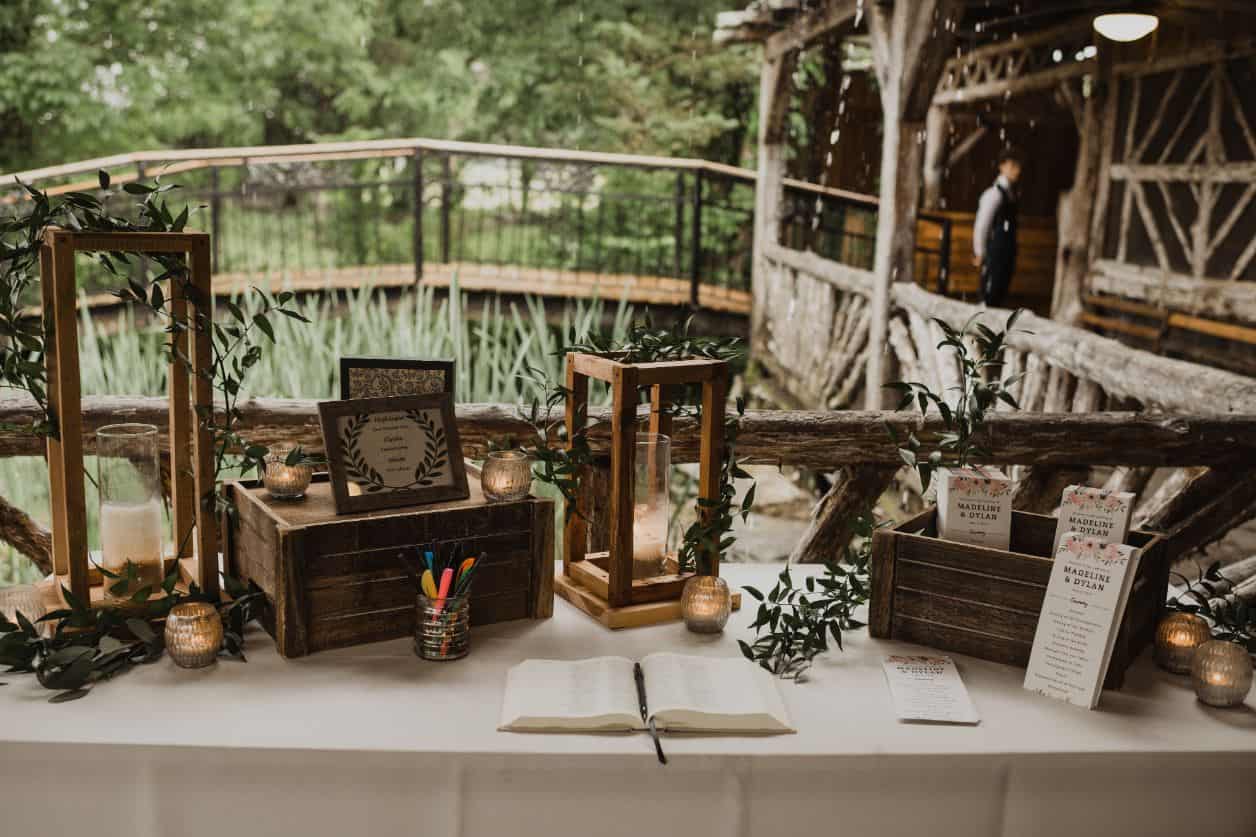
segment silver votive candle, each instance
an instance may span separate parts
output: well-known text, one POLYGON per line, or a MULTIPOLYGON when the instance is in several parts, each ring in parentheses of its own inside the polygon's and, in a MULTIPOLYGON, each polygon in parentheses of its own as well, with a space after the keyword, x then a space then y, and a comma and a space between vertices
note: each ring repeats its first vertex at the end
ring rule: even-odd
POLYGON ((174 607, 167 616, 165 631, 166 648, 172 659, 179 666, 185 668, 201 668, 214 663, 223 642, 224 629, 220 614, 214 606, 203 602, 185 602, 174 607))
POLYGON ((1216 707, 1233 707, 1243 703, 1252 686, 1253 678, 1253 668, 1250 654, 1243 646, 1224 640, 1211 640, 1199 646, 1195 653, 1191 669, 1192 679, 1197 698, 1203 703, 1216 707))
POLYGON ((286 464, 286 460, 291 450, 279 450, 268 454, 265 458, 265 465, 263 473, 263 483, 272 498, 283 500, 295 500, 303 498, 312 480, 313 468, 308 464, 286 464))
POLYGON ((693 633, 718 633, 722 631, 729 618, 731 611, 731 593, 726 581, 717 576, 699 575, 691 578, 686 582, 682 592, 681 605, 682 615, 687 628, 693 633))
POLYGON ((1190 672, 1194 655, 1198 647, 1211 639, 1211 633, 1207 621, 1195 614, 1183 612, 1173 612, 1164 617, 1158 625, 1155 637, 1154 650, 1154 659, 1158 665, 1168 671, 1179 674, 1186 674, 1190 672))
POLYGON ((517 450, 490 451, 481 471, 481 486, 485 498, 495 502, 520 500, 529 495, 532 481, 531 463, 527 453, 517 450))

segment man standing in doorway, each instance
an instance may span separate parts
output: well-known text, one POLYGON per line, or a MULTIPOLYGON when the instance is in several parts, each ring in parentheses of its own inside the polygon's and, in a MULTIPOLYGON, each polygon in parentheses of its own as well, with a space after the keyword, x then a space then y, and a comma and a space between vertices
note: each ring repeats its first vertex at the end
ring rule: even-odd
POLYGON ((984 191, 980 198, 973 229, 974 263, 980 270, 980 289, 983 302, 989 307, 1003 306, 1014 275, 1017 251, 1017 198, 1016 187, 1022 168, 1019 156, 1008 150, 999 157, 998 176, 994 184, 984 191))

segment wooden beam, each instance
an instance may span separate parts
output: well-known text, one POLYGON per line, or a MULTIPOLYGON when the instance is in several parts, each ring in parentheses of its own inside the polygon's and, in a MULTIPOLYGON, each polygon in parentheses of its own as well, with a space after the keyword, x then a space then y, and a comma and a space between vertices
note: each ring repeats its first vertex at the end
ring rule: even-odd
POLYGON ((789 52, 801 49, 839 27, 854 19, 863 4, 862 0, 828 0, 815 9, 798 17, 786 28, 770 36, 765 44, 764 56, 767 61, 774 61, 789 52))
MULTIPOLYGON (((1079 415, 1006 412, 989 416, 983 442, 992 452, 991 461, 1001 463, 1182 466, 1187 465, 1221 465, 1237 468, 1256 468, 1256 411, 1241 414, 1215 415, 1112 412, 1079 415)), ((913 428, 927 445, 942 431, 941 420, 933 416, 921 426, 917 414, 882 411, 793 411, 751 410, 739 421, 738 454, 760 463, 781 463, 822 470, 857 464, 897 465, 901 460, 886 427, 887 423, 902 434, 913 428)), ((261 445, 298 444, 314 452, 323 450, 316 400, 252 399, 242 404, 239 430, 244 437, 261 445)), ((484 458, 491 439, 528 438, 532 430, 511 405, 458 404, 456 412, 464 454, 470 458, 484 458)), ((168 413, 165 397, 88 396, 84 398, 81 437, 86 451, 94 450, 96 428, 122 420, 151 423, 161 427, 163 446, 167 443, 164 423, 168 413)), ((23 396, 0 397, 0 441, 0 457, 40 455, 43 441, 26 430, 40 413, 32 400, 23 396)), ((673 462, 697 462, 699 433, 692 419, 676 418, 673 445, 673 462)), ((609 409, 592 409, 588 434, 594 454, 609 453, 609 409)), ((644 405, 638 420, 648 421, 648 406, 644 405)))
POLYGON ((1253 283, 1194 277, 1179 273, 1165 273, 1159 270, 1107 260, 1101 260, 1094 263, 1088 279, 1089 288, 1093 291, 1145 302, 1152 305, 1198 316, 1256 322, 1256 294, 1249 286, 1253 283))
MULTIPOLYGON (((1009 347, 1037 356, 1077 377, 1095 382, 1112 396, 1133 398, 1185 413, 1235 413, 1256 412, 1256 389, 1252 378, 1127 347, 1117 341, 1040 317, 1031 313, 1024 313, 1007 340, 1009 347)), ((958 327, 980 310, 974 306, 931 294, 918 287, 899 284, 894 289, 894 303, 925 318, 937 316, 958 327)), ((1001 326, 1011 312, 1005 309, 985 309, 984 320, 990 326, 1001 326)))
POLYGON ((1003 98, 1051 88, 1065 82, 1094 72, 1095 62, 1091 59, 1057 65, 1048 69, 1009 79, 992 81, 939 92, 933 98, 933 104, 943 106, 974 102, 986 99, 1003 98))
POLYGON ((821 563, 840 560, 844 549, 853 535, 853 525, 857 517, 870 511, 893 480, 897 469, 891 466, 852 466, 838 469, 833 485, 814 508, 807 528, 789 557, 789 563, 821 563))
POLYGON ((788 107, 791 75, 796 61, 796 53, 790 53, 775 60, 764 60, 760 73, 758 167, 756 174, 752 256, 752 280, 751 341, 754 346, 760 346, 768 307, 766 303, 769 278, 764 259, 765 249, 779 242, 785 167, 784 125, 788 107))

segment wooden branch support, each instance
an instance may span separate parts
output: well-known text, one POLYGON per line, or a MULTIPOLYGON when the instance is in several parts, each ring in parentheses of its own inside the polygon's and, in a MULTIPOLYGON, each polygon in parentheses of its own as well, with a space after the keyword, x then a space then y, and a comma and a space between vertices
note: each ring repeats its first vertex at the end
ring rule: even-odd
POLYGON ((897 469, 890 467, 866 465, 840 468, 831 487, 814 509, 807 528, 789 557, 789 563, 820 563, 839 560, 852 536, 854 519, 870 511, 893 480, 897 469))
POLYGON ((1017 482, 1013 497, 1013 509, 1020 511, 1025 511, 1040 514, 1049 514, 1059 507, 1063 489, 1069 485, 1079 484, 1084 485, 1088 483, 1090 468, 1085 466, 1065 466, 1052 468, 1035 466, 1028 469, 1017 482))
POLYGON ((52 535, 23 511, 10 503, 0 495, 0 541, 7 543, 21 555, 32 561, 41 573, 47 575, 53 573, 52 544, 52 535))

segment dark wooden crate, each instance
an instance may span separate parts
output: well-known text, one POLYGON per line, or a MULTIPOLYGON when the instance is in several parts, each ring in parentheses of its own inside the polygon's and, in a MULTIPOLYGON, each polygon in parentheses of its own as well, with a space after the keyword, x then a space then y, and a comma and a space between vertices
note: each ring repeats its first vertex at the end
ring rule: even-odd
MULTIPOLYGON (((897 639, 1022 667, 1027 665, 1052 566, 1051 551, 1057 521, 1054 517, 1014 511, 1010 552, 937 538, 936 508, 931 508, 895 528, 878 530, 873 536, 869 630, 873 637, 897 639)), ((1125 542, 1143 550, 1105 681, 1105 688, 1121 688, 1127 667, 1152 640, 1166 600, 1170 559, 1163 538, 1155 533, 1131 531, 1125 542)))
POLYGON ((487 503, 474 479, 468 500, 337 516, 331 490, 324 474, 316 477, 304 501, 273 501, 258 481, 230 481, 225 490, 238 515, 224 523, 227 568, 235 577, 256 582, 268 595, 262 622, 284 657, 297 657, 318 651, 413 635, 416 592, 396 559, 403 547, 437 543, 447 548, 458 542, 467 556, 488 553, 485 563, 476 573, 471 602, 471 624, 551 617, 553 605, 554 549, 554 501, 533 498, 507 503, 487 503))

